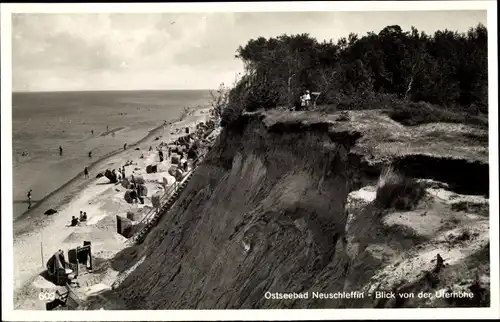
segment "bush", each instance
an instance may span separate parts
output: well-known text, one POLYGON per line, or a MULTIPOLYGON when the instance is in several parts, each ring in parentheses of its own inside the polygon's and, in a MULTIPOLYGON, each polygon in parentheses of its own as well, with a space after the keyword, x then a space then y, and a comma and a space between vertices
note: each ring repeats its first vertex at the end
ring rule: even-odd
POLYGON ((218 119, 222 118, 222 114, 224 109, 227 105, 229 101, 229 99, 230 89, 223 84, 225 83, 221 83, 218 90, 216 91, 210 91, 211 98, 210 100, 210 104, 212 107, 210 112, 212 116, 218 119))
POLYGON ((242 113, 245 107, 245 102, 244 98, 247 92, 247 84, 244 79, 229 90, 226 103, 223 107, 221 111, 220 120, 220 126, 225 127, 237 120, 242 113))
POLYGON ((430 104, 423 102, 402 102, 391 109, 388 113, 389 117, 403 125, 412 126, 429 123, 443 122, 450 123, 459 123, 473 125, 477 125, 483 127, 488 127, 488 122, 487 118, 483 118, 471 115, 465 111, 460 111, 442 108, 443 107, 436 107, 430 104))
POLYGON ((380 206, 386 209, 409 210, 414 208, 425 194, 425 188, 422 183, 419 182, 412 178, 407 177, 393 169, 394 168, 390 167, 381 172, 377 185, 376 197, 375 202, 380 206))
POLYGON ((243 111, 243 107, 242 105, 234 104, 229 104, 223 111, 222 113, 220 127, 225 127, 231 124, 237 120, 239 118, 243 111))
POLYGON ((337 93, 325 104, 318 106, 318 110, 328 113, 332 113, 339 110, 364 110, 383 109, 387 110, 399 105, 404 104, 402 100, 392 94, 375 93, 370 91, 358 91, 351 94, 337 93))
POLYGON ((246 111, 252 112, 262 108, 268 109, 269 108, 275 108, 278 104, 279 98, 278 100, 279 94, 274 90, 269 88, 264 85, 260 86, 256 86, 251 89, 244 95, 243 102, 246 111))

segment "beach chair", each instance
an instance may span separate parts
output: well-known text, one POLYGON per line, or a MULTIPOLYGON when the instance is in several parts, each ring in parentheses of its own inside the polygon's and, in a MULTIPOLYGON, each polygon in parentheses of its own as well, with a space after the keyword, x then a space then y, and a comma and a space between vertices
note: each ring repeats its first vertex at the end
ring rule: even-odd
POLYGON ((78 274, 78 265, 69 262, 65 260, 64 254, 61 249, 48 260, 47 265, 47 272, 50 277, 54 280, 55 284, 60 286, 64 285, 68 283, 76 283, 76 279, 78 274))
POLYGON ((63 291, 57 290, 56 293, 57 298, 54 301, 46 303, 46 310, 76 310, 81 305, 81 301, 77 294, 74 292, 69 284, 65 284, 63 291))
POLYGON ((91 241, 84 241, 83 246, 79 246, 75 248, 68 251, 68 261, 72 266, 74 273, 75 277, 87 274, 92 272, 92 264, 91 241))

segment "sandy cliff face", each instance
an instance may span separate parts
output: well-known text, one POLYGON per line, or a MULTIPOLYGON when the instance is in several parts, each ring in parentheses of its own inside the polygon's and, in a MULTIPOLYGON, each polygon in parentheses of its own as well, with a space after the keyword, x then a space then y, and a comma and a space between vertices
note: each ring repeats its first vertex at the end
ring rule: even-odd
POLYGON ((474 276, 479 275, 484 285, 488 270, 488 199, 468 196, 487 193, 488 175, 486 132, 461 126, 436 124, 409 129, 391 120, 378 111, 351 112, 347 117, 336 115, 327 116, 303 112, 287 113, 272 111, 245 115, 235 127, 225 129, 172 210, 164 216, 142 245, 125 251, 121 256, 131 266, 141 259, 141 264, 112 292, 112 297, 130 309, 313 308, 452 305, 439 299, 389 300, 374 299, 370 294, 378 290, 434 291, 463 282, 471 284, 474 276), (378 209, 374 202, 376 180, 381 169, 389 163, 416 177, 439 180, 444 183, 430 183, 426 196, 413 211, 401 213, 378 209), (312 292, 343 292, 364 292, 364 299, 312 299, 312 292), (308 300, 266 300, 265 292, 309 292, 308 300), (445 259, 445 268, 436 274, 432 272, 437 252, 445 259), (460 238, 465 226, 469 237, 457 243, 450 235, 460 238))

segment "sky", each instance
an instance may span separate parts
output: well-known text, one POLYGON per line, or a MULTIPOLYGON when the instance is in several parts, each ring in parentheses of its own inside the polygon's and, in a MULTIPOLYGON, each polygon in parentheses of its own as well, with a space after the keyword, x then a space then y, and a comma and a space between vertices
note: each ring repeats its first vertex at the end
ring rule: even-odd
POLYGON ((362 35, 370 31, 378 32, 388 25, 399 25, 406 31, 412 26, 429 33, 445 29, 463 31, 480 23, 486 25, 486 11, 334 12, 248 12, 125 14, 112 13, 40 14, 14 14, 12 18, 12 53, 13 91, 50 91, 203 89, 217 88, 221 81, 230 86, 234 83, 237 74, 243 71, 242 63, 235 56, 238 46, 243 45, 250 39, 262 36, 267 38, 285 34, 308 33, 319 40, 331 39, 335 40, 352 32, 362 35))

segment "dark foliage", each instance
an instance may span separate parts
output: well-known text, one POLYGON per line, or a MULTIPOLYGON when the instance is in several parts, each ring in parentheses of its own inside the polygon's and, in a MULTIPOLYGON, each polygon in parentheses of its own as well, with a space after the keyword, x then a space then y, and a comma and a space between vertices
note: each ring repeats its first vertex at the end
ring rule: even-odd
MULTIPOLYGON (((453 113, 464 112, 468 115, 480 115, 488 112, 487 51, 487 31, 485 26, 479 25, 465 33, 461 33, 445 30, 429 35, 412 27, 410 31, 404 31, 398 26, 388 26, 377 34, 371 32, 360 38, 354 33, 335 42, 331 41, 320 42, 306 34, 252 39, 245 45, 238 48, 236 57, 244 62, 245 74, 230 92, 228 106, 223 123, 231 122, 244 110, 252 111, 261 108, 273 108, 277 106, 294 106, 305 89, 321 93, 317 99, 317 105, 331 105, 338 109, 391 108, 405 106, 400 102, 427 102, 445 111, 433 117, 433 121, 438 120, 460 122, 453 113), (446 115, 446 110, 452 111, 446 115)), ((422 104, 423 110, 413 117, 416 105, 409 105, 393 113, 393 119, 412 119, 409 123, 418 124, 425 120, 431 111, 422 104)))
POLYGON ((411 102, 407 103, 394 105, 396 106, 388 112, 389 116, 394 120, 408 126, 417 125, 427 123, 438 122, 459 123, 487 127, 488 123, 487 118, 474 115, 472 115, 466 111, 460 111, 449 109, 439 108, 423 102, 411 102))

